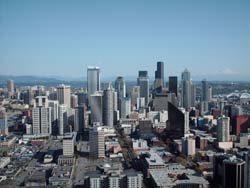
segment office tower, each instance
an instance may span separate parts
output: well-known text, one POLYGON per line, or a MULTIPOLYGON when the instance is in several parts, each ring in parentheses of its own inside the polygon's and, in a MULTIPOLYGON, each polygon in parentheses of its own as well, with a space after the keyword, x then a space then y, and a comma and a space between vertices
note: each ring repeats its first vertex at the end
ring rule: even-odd
POLYGON ((86 92, 78 92, 80 93, 76 93, 78 100, 78 105, 81 105, 86 104, 87 106, 87 96, 88 96, 86 92))
POLYGON ((48 100, 48 105, 50 109, 51 107, 51 119, 52 129, 52 133, 53 135, 57 135, 58 133, 58 125, 59 109, 59 103, 56 99, 56 101, 52 100, 48 100))
POLYGON ((191 101, 190 99, 191 103, 191 106, 194 107, 195 107, 196 101, 196 85, 194 85, 191 81, 191 101))
POLYGON ((95 93, 95 92, 100 91, 100 68, 98 67, 88 67, 87 72, 87 85, 88 95, 88 99, 90 99, 90 96, 95 93))
POLYGON ((175 93, 176 97, 178 96, 178 77, 176 76, 170 76, 169 79, 169 92, 174 93, 175 93))
POLYGON ((23 97, 24 103, 25 104, 31 105, 32 104, 33 94, 31 89, 29 89, 24 93, 23 97))
POLYGON ((143 98, 138 97, 140 98, 137 98, 136 109, 138 110, 142 108, 145 108, 145 98, 141 97, 143 98))
POLYGON ((68 109, 67 105, 61 104, 63 105, 59 105, 59 111, 58 126, 59 135, 63 135, 67 132, 69 132, 68 121, 68 109))
POLYGON ((212 95, 212 90, 213 92, 212 86, 209 86, 208 91, 208 101, 211 101, 213 96, 212 95))
POLYGON ((245 163, 243 160, 239 159, 234 156, 224 160, 223 163, 224 164, 223 167, 224 175, 223 188, 244 188, 244 169, 245 163))
POLYGON ((102 124, 103 123, 102 114, 103 116, 102 112, 103 108, 102 93, 98 92, 95 93, 91 95, 90 96, 90 101, 91 117, 91 124, 93 125, 94 123, 98 123, 102 124))
POLYGON ((103 129, 101 128, 103 127, 91 127, 89 131, 89 140, 90 154, 89 152, 90 157, 95 158, 105 158, 105 134, 103 129))
POLYGON ((7 81, 8 93, 11 98, 14 94, 14 81, 13 80, 9 80, 7 81))
POLYGON ((201 101, 209 101, 208 97, 209 91, 208 83, 206 79, 205 79, 203 80, 202 80, 201 95, 201 101))
POLYGON ((221 154, 216 154, 213 158, 213 174, 214 184, 215 188, 246 188, 244 187, 245 179, 245 163, 242 159, 238 158, 236 158, 236 156, 228 154, 224 154, 220 153, 221 154))
POLYGON ((63 85, 59 85, 57 88, 57 99, 59 102, 59 104, 63 104, 67 105, 68 108, 70 108, 71 104, 70 100, 70 96, 71 90, 70 86, 69 86, 62 84, 63 85))
POLYGON ((182 153, 187 156, 193 156, 195 153, 195 139, 188 137, 183 137, 182 140, 182 153))
POLYGON ((156 93, 154 96, 153 101, 151 107, 153 111, 160 111, 164 110, 167 111, 168 109, 168 102, 171 102, 171 94, 166 92, 162 92, 160 93, 156 93))
POLYGON ((157 70, 155 72, 155 81, 154 85, 156 92, 161 92, 164 87, 164 62, 157 62, 157 70))
POLYGON ((43 135, 47 135, 51 134, 52 130, 51 125, 51 108, 48 107, 48 104, 47 97, 43 96, 37 96, 35 100, 35 106, 32 111, 33 127, 33 134, 38 135, 42 134, 43 135))
POLYGON ((0 135, 8 135, 8 127, 7 116, 6 109, 4 108, 0 108, 0 135))
POLYGON ((139 71, 137 81, 137 85, 140 86, 140 97, 144 97, 145 99, 145 105, 148 106, 149 100, 149 81, 148 72, 146 71, 139 71))
POLYGON ((137 100, 140 96, 140 87, 138 86, 133 86, 133 87, 131 91, 131 103, 132 107, 136 107, 137 105, 137 100))
POLYGON ((78 106, 77 106, 75 110, 75 126, 74 131, 82 133, 84 132, 84 128, 88 127, 87 126, 86 124, 85 126, 85 116, 86 110, 87 110, 85 105, 83 104, 78 106))
POLYGON ((76 135, 73 131, 72 133, 66 133, 63 138, 63 155, 66 156, 72 156, 70 157, 74 156, 75 141, 76 135))
POLYGON ((244 185, 245 183, 245 188, 246 188, 250 187, 250 151, 246 152, 245 152, 243 156, 245 163, 245 175, 244 179, 245 181, 244 185))
POLYGON ((113 89, 111 85, 105 90, 104 89, 103 96, 103 124, 109 126, 113 126, 114 120, 114 110, 113 97, 114 93, 113 95, 113 89))
POLYGON ((120 112, 121 110, 121 100, 126 97, 126 84, 122 76, 118 76, 115 81, 115 90, 117 93, 118 109, 120 112))
POLYGON ((182 87, 182 92, 181 96, 182 106, 183 107, 186 109, 187 109, 191 107, 191 86, 190 73, 186 68, 182 73, 182 79, 181 83, 182 87))
POLYGON ((71 106, 69 107, 73 108, 76 108, 78 105, 78 96, 74 94, 72 94, 71 97, 71 106))
POLYGON ((221 116, 223 117, 219 117, 217 121, 217 136, 218 142, 228 142, 230 139, 230 134, 229 136, 230 132, 229 133, 230 129, 230 119, 229 117, 221 116))
POLYGON ((128 117, 131 113, 131 101, 129 97, 125 97, 127 98, 123 98, 121 101, 121 110, 120 112, 121 116, 119 117, 123 118, 123 119, 128 117))
POLYGON ((177 108, 176 106, 169 102, 168 105, 168 115, 169 125, 167 133, 169 133, 171 138, 179 139, 183 137, 187 134, 189 133, 189 114, 188 112, 184 112, 177 108))
POLYGON ((118 109, 118 102, 117 93, 115 90, 113 93, 113 105, 114 111, 117 111, 118 109))

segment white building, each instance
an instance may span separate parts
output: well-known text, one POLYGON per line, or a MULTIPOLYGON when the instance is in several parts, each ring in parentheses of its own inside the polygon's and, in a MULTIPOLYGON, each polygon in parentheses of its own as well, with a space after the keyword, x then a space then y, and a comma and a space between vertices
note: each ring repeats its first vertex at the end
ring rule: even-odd
POLYGON ((74 156, 74 152, 75 140, 76 134, 74 133, 66 133, 63 138, 63 155, 66 156, 74 156))
POLYGON ((223 117, 219 117, 217 123, 217 134, 218 142, 229 142, 230 140, 230 119, 229 117, 221 116, 223 117))
POLYGON ((57 99, 59 102, 59 104, 64 104, 68 106, 66 107, 70 107, 71 105, 71 95, 70 97, 71 90, 70 86, 69 86, 62 84, 63 85, 59 85, 57 88, 57 99))
POLYGON ((59 105, 58 122, 58 129, 59 135, 64 135, 67 131, 68 133, 69 128, 68 127, 68 109, 66 105, 59 105))
POLYGON ((195 153, 195 139, 187 137, 183 137, 182 140, 182 153, 187 156, 193 156, 195 153))

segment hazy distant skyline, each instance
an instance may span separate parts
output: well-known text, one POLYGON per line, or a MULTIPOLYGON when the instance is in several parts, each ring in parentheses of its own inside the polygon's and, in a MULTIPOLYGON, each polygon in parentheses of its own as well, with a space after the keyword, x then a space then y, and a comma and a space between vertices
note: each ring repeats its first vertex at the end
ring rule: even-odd
POLYGON ((209 80, 250 80, 250 0, 173 0, 115 1, 74 0, 70 1, 60 0, 0 0, 0 75, 28 75, 49 76, 53 75, 69 77, 86 77, 87 66, 100 66, 102 77, 109 77, 118 75, 137 76, 139 70, 148 70, 150 78, 153 79, 157 61, 165 61, 165 77, 172 75, 179 76, 184 69, 188 68, 195 79, 207 78, 209 80))

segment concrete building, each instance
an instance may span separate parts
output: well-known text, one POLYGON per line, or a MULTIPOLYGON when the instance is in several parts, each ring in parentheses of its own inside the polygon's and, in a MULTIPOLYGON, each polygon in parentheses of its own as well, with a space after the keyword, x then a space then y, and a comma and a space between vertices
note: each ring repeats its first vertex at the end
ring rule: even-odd
POLYGON ((65 105, 59 105, 58 121, 58 131, 59 135, 63 135, 67 132, 69 132, 68 121, 68 107, 65 105))
POLYGON ((182 153, 187 156, 192 156, 196 153, 195 148, 195 144, 196 146, 195 141, 195 139, 187 137, 183 137, 182 140, 182 153))
POLYGON ((85 124, 85 118, 87 109, 85 105, 83 104, 81 105, 79 105, 75 110, 75 124, 74 131, 82 133, 84 132, 84 128, 87 128, 88 126, 88 124, 85 124))
POLYGON ((72 156, 70 157, 74 156, 75 141, 76 137, 76 133, 72 132, 73 133, 66 133, 63 138, 63 155, 66 156, 72 156))
POLYGON ((148 72, 146 71, 139 71, 137 81, 137 86, 140 86, 140 97, 144 97, 145 99, 145 105, 147 106, 149 102, 149 81, 148 72))
POLYGON ((51 114, 51 109, 52 108, 48 107, 48 100, 46 96, 39 96, 35 98, 35 102, 34 106, 35 106, 32 111, 33 130, 33 134, 38 135, 49 135, 52 133, 51 114))
POLYGON ((90 96, 98 91, 100 91, 100 68, 98 67, 88 67, 87 72, 87 85, 88 95, 88 99, 90 99, 90 96))
POLYGON ((7 83, 8 93, 9 97, 12 97, 14 94, 14 81, 12 80, 8 80, 7 83))
POLYGON ((71 103, 70 107, 72 108, 76 108, 78 105, 78 96, 74 94, 71 95, 71 101, 70 99, 71 103))
POLYGON ((217 123, 217 134, 218 142, 229 142, 230 140, 230 119, 229 117, 221 116, 223 117, 219 117, 217 123))
POLYGON ((105 91, 104 89, 103 96, 103 121, 104 125, 109 126, 113 126, 114 122, 114 112, 113 95, 114 95, 113 92, 114 92, 112 88, 111 84, 105 91))
POLYGON ((105 158, 105 132, 103 128, 101 127, 91 127, 89 131, 89 138, 90 154, 89 152, 90 157, 95 158, 105 158))
POLYGON ((102 124, 103 122, 103 97, 102 93, 98 92, 95 93, 91 95, 90 96, 89 100, 90 100, 91 118, 91 124, 98 123, 102 124))
POLYGON ((70 86, 69 86, 62 84, 63 85, 59 85, 57 88, 57 100, 59 101, 59 105, 60 104, 68 105, 67 106, 69 109, 71 105, 71 103, 70 99, 71 101, 70 93, 71 95, 71 90, 70 86))
POLYGON ((136 107, 137 105, 137 100, 140 96, 140 87, 138 86, 133 86, 132 90, 131 91, 131 105, 132 107, 136 107))

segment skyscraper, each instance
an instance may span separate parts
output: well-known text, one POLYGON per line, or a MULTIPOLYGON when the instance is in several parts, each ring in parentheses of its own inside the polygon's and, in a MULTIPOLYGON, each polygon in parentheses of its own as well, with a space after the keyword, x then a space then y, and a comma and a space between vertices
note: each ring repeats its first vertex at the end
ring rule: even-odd
POLYGON ((71 104, 70 97, 71 90, 70 86, 69 86, 62 84, 61 86, 60 84, 57 88, 57 99, 59 102, 59 104, 64 104, 68 106, 66 107, 70 108, 71 104))
POLYGON ((140 87, 138 86, 134 86, 131 91, 131 103, 132 107, 136 107, 137 105, 137 99, 140 98, 140 87))
POLYGON ((58 101, 50 100, 48 101, 48 105, 51 109, 51 117, 52 129, 52 133, 53 135, 57 135, 58 133, 58 125, 59 109, 59 103, 58 101))
POLYGON ((102 115, 103 117, 103 104, 102 93, 98 92, 95 93, 91 95, 90 96, 90 101, 91 117, 91 124, 98 123, 102 124, 103 122, 102 115))
POLYGON ((68 133, 64 135, 63 140, 63 155, 66 156, 70 156, 70 157, 74 156, 75 141, 76 137, 75 139, 76 136, 75 133, 71 132, 73 133, 68 133))
POLYGON ((127 118, 127 115, 128 117, 131 113, 131 101, 129 97, 125 97, 127 98, 123 98, 121 101, 121 108, 120 115, 121 113, 121 118, 127 118))
POLYGON ((149 81, 148 72, 146 71, 139 71, 137 81, 137 85, 140 86, 140 97, 144 97, 145 99, 145 105, 147 106, 149 102, 149 81))
POLYGON ((177 76, 170 76, 169 79, 169 92, 174 93, 175 93, 176 97, 178 96, 178 80, 177 76))
POLYGON ((206 79, 202 80, 202 88, 201 97, 201 101, 208 101, 209 97, 208 99, 209 95, 208 97, 209 93, 209 90, 208 83, 206 79))
POLYGON ((0 134, 7 135, 8 135, 8 127, 7 116, 6 109, 4 108, 0 108, 0 134))
POLYGON ((14 95, 14 81, 12 80, 8 80, 7 82, 8 92, 10 97, 14 95))
POLYGON ((114 120, 114 105, 113 94, 114 96, 113 92, 114 92, 112 88, 111 83, 110 85, 105 91, 104 89, 103 98, 103 121, 104 125, 111 126, 113 126, 114 120))
POLYGON ((47 97, 43 96, 39 96, 35 98, 36 103, 36 107, 34 107, 32 111, 33 129, 33 134, 40 135, 47 135, 51 134, 52 130, 51 125, 51 108, 48 107, 48 104, 47 97))
POLYGON ((67 132, 69 132, 68 121, 68 109, 66 105, 62 104, 63 105, 59 105, 59 111, 58 126, 59 135, 63 135, 67 132))
POLYGON ((161 92, 161 91, 164 86, 164 62, 157 62, 157 70, 155 72, 155 84, 154 82, 156 92, 161 92))
POLYGON ((97 91, 100 91, 100 68, 98 67, 88 67, 87 72, 87 85, 88 95, 88 99, 91 97, 89 96, 93 94, 97 91))
POLYGON ((85 123, 85 119, 86 107, 84 104, 80 104, 82 105, 77 106, 75 110, 75 126, 74 131, 82 133, 84 132, 84 128, 86 127, 85 123))
POLYGON ((190 73, 186 68, 182 73, 182 95, 181 99, 182 103, 182 108, 183 106, 186 110, 187 109, 191 107, 191 84, 190 73))
POLYGON ((105 156, 105 133, 102 127, 91 127, 89 131, 89 140, 90 154, 89 152, 90 157, 95 158, 104 158, 105 156))
POLYGON ((121 100, 126 97, 126 84, 122 76, 118 76, 115 81, 115 90, 117 93, 118 109, 120 112, 121 110, 121 100))
POLYGON ((218 142, 228 142, 230 139, 230 134, 229 136, 230 130, 230 119, 229 117, 221 116, 223 117, 219 117, 217 123, 217 132, 218 142))

